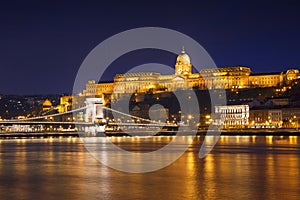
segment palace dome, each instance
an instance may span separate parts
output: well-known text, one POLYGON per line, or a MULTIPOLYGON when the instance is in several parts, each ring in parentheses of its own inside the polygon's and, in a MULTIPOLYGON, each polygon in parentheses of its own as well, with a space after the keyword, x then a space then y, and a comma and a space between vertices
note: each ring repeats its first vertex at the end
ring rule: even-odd
POLYGON ((186 55, 184 48, 183 48, 181 53, 182 54, 178 55, 177 60, 177 62, 185 64, 190 64, 190 57, 189 57, 187 53, 186 55))

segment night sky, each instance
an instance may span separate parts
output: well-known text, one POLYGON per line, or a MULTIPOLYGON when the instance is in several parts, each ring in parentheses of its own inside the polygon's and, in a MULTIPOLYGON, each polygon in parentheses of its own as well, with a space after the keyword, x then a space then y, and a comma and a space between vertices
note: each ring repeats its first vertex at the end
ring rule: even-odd
MULTIPOLYGON (((200 43, 207 51, 219 67, 242 65, 250 67, 254 72, 283 71, 289 68, 299 68, 300 62, 300 4, 295 1, 282 1, 278 2, 268 1, 212 1, 192 3, 185 0, 180 1, 99 1, 78 3, 71 1, 12 1, 8 3, 0 3, 0 67, 1 71, 0 86, 0 94, 54 94, 71 93, 77 71, 84 59, 93 48, 110 36, 129 29, 148 26, 163 27, 173 29, 188 35, 200 43)), ((116 73, 122 73, 129 69, 125 67, 154 61, 171 65, 175 64, 175 56, 155 53, 145 53, 144 56, 130 56, 126 59, 120 59, 117 63, 117 70, 109 70, 105 75, 104 80, 111 80, 116 73)), ((143 55, 140 51, 135 53, 143 55)))

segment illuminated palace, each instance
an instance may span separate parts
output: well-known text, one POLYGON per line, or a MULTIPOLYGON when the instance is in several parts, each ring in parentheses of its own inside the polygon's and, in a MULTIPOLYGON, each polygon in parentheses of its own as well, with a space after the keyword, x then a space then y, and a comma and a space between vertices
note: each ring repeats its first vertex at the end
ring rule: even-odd
POLYGON ((117 94, 137 92, 145 92, 150 90, 155 91, 163 91, 182 90, 193 87, 201 90, 210 89, 238 89, 260 87, 274 87, 287 84, 296 79, 300 76, 298 69, 290 69, 285 72, 269 73, 252 73, 249 67, 240 66, 221 68, 211 68, 203 69, 198 73, 192 73, 192 66, 190 57, 183 49, 176 59, 175 69, 175 73, 170 75, 161 75, 160 73, 152 72, 117 74, 114 78, 114 82, 102 83, 97 83, 93 79, 86 84, 86 88, 83 92, 83 96, 96 96, 103 97, 107 94, 117 94))

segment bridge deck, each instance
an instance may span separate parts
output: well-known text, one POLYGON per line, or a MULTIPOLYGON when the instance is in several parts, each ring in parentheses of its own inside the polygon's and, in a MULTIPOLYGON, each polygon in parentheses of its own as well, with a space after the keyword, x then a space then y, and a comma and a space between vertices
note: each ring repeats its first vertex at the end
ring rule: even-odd
MULTIPOLYGON (((88 122, 65 122, 47 121, 0 121, 0 125, 72 125, 87 126, 91 126, 95 125, 95 124, 88 122)), ((178 127, 178 125, 176 124, 152 123, 147 124, 145 123, 121 123, 109 122, 105 125, 112 126, 139 126, 143 127, 147 126, 156 127, 178 127)), ((187 126, 185 125, 180 125, 183 126, 187 126)))

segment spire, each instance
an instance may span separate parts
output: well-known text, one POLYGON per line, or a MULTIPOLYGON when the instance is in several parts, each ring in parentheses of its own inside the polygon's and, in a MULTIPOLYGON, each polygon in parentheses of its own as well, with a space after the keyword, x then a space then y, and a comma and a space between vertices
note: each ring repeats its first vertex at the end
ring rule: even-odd
POLYGON ((184 46, 182 46, 182 50, 181 53, 184 54, 185 52, 184 46))

